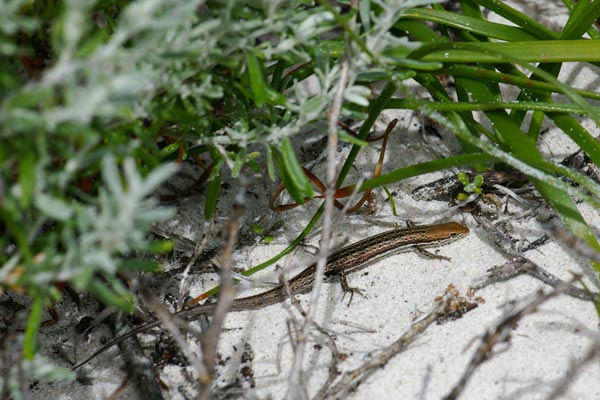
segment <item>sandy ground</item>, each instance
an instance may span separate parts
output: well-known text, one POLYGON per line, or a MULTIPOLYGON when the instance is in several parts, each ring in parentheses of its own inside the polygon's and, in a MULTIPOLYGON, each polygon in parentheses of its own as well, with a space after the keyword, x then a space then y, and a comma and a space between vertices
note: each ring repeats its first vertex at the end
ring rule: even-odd
MULTIPOLYGON (((377 190, 370 215, 345 216, 334 224, 335 243, 350 243, 390 228, 384 224, 404 225, 407 219, 419 225, 455 220, 471 228, 470 236, 434 251, 452 260, 431 259, 416 252, 401 253, 383 259, 348 277, 350 285, 362 289, 366 296, 355 296, 349 307, 338 282, 325 283, 314 318, 324 331, 310 334, 304 364, 304 388, 311 397, 321 388, 329 374, 332 354, 327 337, 335 341, 341 375, 379 357, 381 351, 406 333, 417 320, 427 314, 452 284, 463 296, 494 267, 507 262, 486 231, 472 215, 449 206, 447 201, 418 200, 412 190, 454 172, 408 179, 390 187, 399 215, 394 217, 384 190, 377 190)), ((354 399, 438 399, 448 394, 465 372, 487 332, 491 332, 510 313, 534 299, 541 288, 548 292, 553 288, 528 275, 523 275, 487 286, 474 293, 482 299, 475 308, 456 319, 430 325, 416 340, 343 397, 354 399)), ((511 335, 493 349, 491 358, 472 373, 461 399, 545 399, 582 359, 597 338, 598 317, 592 303, 561 294, 542 304, 535 312, 522 318, 507 331, 511 335)), ((302 321, 299 312, 287 302, 262 309, 228 314, 220 340, 215 391, 219 397, 270 398, 280 399, 288 396, 293 350, 289 334, 302 321)), ((274 184, 248 175, 242 242, 235 252, 235 268, 246 269, 279 253, 303 228, 316 209, 317 203, 276 215, 266 205, 274 184), (274 240, 268 244, 249 230, 252 222, 264 228, 279 226, 272 233, 274 240)), ((406 113, 385 116, 401 120, 391 137, 383 172, 443 155, 454 154, 459 148, 452 136, 440 130, 440 136, 423 129, 423 118, 406 113)), ((113 347, 84 368, 89 379, 35 385, 32 399, 105 399, 123 383, 125 372, 120 349, 113 347)), ((497 196, 501 208, 477 200, 484 209, 484 218, 504 228, 520 247, 536 240, 545 233, 535 218, 535 201, 523 203, 497 196)), ((71 316, 79 313, 66 298, 59 306, 66 318, 44 333, 44 340, 54 341, 45 354, 57 362, 67 364, 52 351, 59 345, 71 360, 75 346, 80 360, 111 338, 109 329, 100 325, 84 342, 74 345, 71 316)), ((587 264, 572 255, 568 248, 553 239, 524 255, 559 278, 569 280, 573 272, 587 274, 587 264)), ((202 237, 202 195, 180 200, 176 218, 162 227, 194 241, 202 237)), ((176 358, 156 369, 164 385, 163 397, 175 399, 195 398, 194 385, 188 383, 194 368, 175 364, 176 358)), ((578 399, 600 399, 600 367, 596 359, 582 367, 561 398, 578 399)), ((574 145, 550 128, 542 140, 547 153, 558 161, 577 150, 574 145)), ((319 240, 316 233, 296 252, 277 263, 285 270, 306 264, 319 240)), ((597 90, 597 71, 573 66, 562 74, 570 83, 597 90)), ((168 274, 152 282, 156 298, 162 301, 179 293, 180 275, 168 274)), ((371 172, 381 147, 376 142, 363 152, 347 183, 371 172)), ((191 295, 196 295, 218 283, 218 274, 204 274, 196 267, 189 278, 191 295)), ((139 336, 148 354, 157 351, 156 342, 166 338, 155 331, 139 336)), ((322 144, 298 143, 305 162, 320 154, 322 144)), ((231 211, 230 201, 224 200, 219 206, 218 230, 231 211)), ((598 225, 598 212, 582 204, 581 210, 593 227, 598 225)), ((277 282, 277 273, 271 268, 253 278, 260 282, 277 282)), ((167 271, 183 267, 183 260, 174 256, 164 260, 167 271)), ((231 199, 240 186, 230 181, 224 188, 224 199, 231 199)), ((135 399, 141 397, 130 384, 120 398, 135 399)), ((339 163, 344 161, 350 146, 342 145, 338 154, 339 163)), ((309 294, 297 296, 301 307, 307 308, 309 294)), ((322 162, 313 169, 318 176, 325 176, 322 162)), ((92 312, 93 304, 82 304, 82 310, 92 312)), ((197 342, 190 340, 190 349, 198 351, 197 342)), ((379 121, 377 128, 382 131, 387 121, 379 121)), ((217 246, 217 241, 209 241, 207 248, 217 246)), ((597 127, 587 126, 597 136, 597 127)), ((258 285, 256 293, 266 287, 258 285)), ((586 282, 596 291, 593 282, 586 282)))

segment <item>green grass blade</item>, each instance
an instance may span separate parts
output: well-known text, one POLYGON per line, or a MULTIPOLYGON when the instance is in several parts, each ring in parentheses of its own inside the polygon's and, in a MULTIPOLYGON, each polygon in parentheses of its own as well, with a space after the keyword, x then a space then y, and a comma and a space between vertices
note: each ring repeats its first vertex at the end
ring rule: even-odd
POLYGON ((546 63, 565 62, 600 62, 600 41, 580 39, 567 41, 561 40, 509 42, 455 43, 442 43, 426 44, 411 53, 409 57, 429 61, 434 61, 450 63, 514 63, 513 59, 517 59, 521 62, 542 62, 546 63))
POLYGON ((510 109, 514 110, 537 111, 542 111, 548 113, 572 113, 585 115, 585 111, 576 105, 564 103, 530 102, 525 101, 515 102, 505 102, 501 101, 495 102, 458 102, 444 103, 432 101, 404 99, 392 99, 388 104, 388 108, 407 109, 419 110, 425 108, 437 111, 485 111, 510 109))
POLYGON ((471 153, 439 159, 438 159, 397 169, 374 178, 364 181, 360 187, 360 192, 395 183, 405 179, 426 174, 428 173, 446 170, 450 168, 456 168, 469 165, 480 164, 487 164, 499 161, 494 157, 484 153, 471 153))
POLYGON ((304 173, 302 167, 296 157, 291 140, 287 137, 282 138, 281 149, 283 164, 288 175, 291 183, 302 198, 311 198, 314 196, 314 192, 310 182, 304 173))
POLYGON ((41 295, 33 296, 33 300, 29 314, 25 331, 23 346, 23 359, 30 360, 35 357, 37 346, 36 339, 41 323, 43 303, 43 299, 41 295))
POLYGON ((559 34, 551 30, 535 19, 522 13, 511 7, 505 2, 494 0, 473 0, 480 5, 512 22, 534 36, 541 39, 559 39, 559 34))
POLYGON ((498 23, 491 22, 447 11, 424 8, 415 8, 401 12, 400 19, 408 18, 418 20, 434 22, 441 25, 459 29, 462 31, 485 36, 491 38, 508 41, 532 41, 537 37, 520 28, 498 23))

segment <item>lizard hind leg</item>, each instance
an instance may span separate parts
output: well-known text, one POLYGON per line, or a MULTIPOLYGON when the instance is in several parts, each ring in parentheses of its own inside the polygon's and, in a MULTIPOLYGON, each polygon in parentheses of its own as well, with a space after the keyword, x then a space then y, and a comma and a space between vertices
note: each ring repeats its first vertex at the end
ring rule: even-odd
POLYGON ((344 293, 344 294, 342 298, 343 301, 343 299, 347 293, 350 293, 350 298, 347 305, 349 307, 355 293, 365 297, 363 291, 357 288, 349 286, 348 282, 347 281, 346 273, 342 271, 339 276, 342 289, 344 293))

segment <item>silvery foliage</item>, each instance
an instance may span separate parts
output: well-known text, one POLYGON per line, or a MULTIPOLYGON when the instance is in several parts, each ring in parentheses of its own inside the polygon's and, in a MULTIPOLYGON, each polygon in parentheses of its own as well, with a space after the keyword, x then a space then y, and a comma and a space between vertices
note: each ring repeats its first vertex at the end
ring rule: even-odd
POLYGON ((95 204, 78 205, 72 208, 76 216, 77 226, 73 228, 75 233, 70 242, 72 246, 64 253, 59 280, 72 280, 77 284, 81 278, 81 287, 85 285, 91 271, 101 271, 112 275, 116 273, 123 257, 136 250, 144 250, 147 246, 147 233, 152 223, 172 217, 174 209, 158 206, 155 198, 150 197, 159 185, 174 173, 176 168, 175 164, 164 164, 150 172, 146 177, 142 177, 137 170, 134 160, 128 157, 123 164, 123 175, 119 173, 118 166, 112 156, 105 156, 102 165, 102 177, 105 185, 101 188, 95 204))

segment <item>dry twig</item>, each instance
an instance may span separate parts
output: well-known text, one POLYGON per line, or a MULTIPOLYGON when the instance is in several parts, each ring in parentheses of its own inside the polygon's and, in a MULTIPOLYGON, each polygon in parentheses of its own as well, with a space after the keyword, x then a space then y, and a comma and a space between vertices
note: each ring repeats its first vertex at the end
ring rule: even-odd
POLYGON ((459 381, 451 391, 443 398, 446 400, 453 400, 458 398, 464 390, 468 382, 474 375, 477 369, 494 355, 494 348, 499 344, 509 342, 512 330, 522 318, 537 311, 538 307, 543 303, 549 299, 560 294, 560 290, 553 290, 547 293, 540 291, 534 299, 523 306, 510 312, 494 327, 485 333, 479 346, 472 357, 470 362, 464 371, 459 381))
POLYGON ((313 325, 313 321, 321 289, 327 259, 330 249, 331 228, 334 206, 335 181, 337 177, 336 162, 337 140, 337 122, 339 118, 343 101, 343 94, 348 82, 349 72, 349 61, 346 55, 342 62, 340 76, 334 100, 328 114, 327 170, 326 179, 326 190, 325 207, 323 217, 323 229, 313 288, 310 295, 310 305, 306 313, 304 324, 299 332, 297 339, 293 365, 290 375, 290 383, 286 398, 306 398, 307 395, 303 387, 303 363, 307 338, 313 325))
POLYGON ((454 292, 450 291, 443 298, 431 311, 419 320, 414 322, 410 328, 397 340, 382 351, 375 357, 358 368, 344 373, 334 386, 328 379, 327 385, 322 386, 322 387, 314 398, 316 400, 338 398, 342 398, 348 393, 354 390, 376 372, 383 367, 394 357, 406 350, 410 344, 414 342, 432 323, 443 317, 447 314, 454 299, 454 292))
POLYGON ((215 225, 214 220, 212 220, 204 224, 205 229, 202 231, 204 232, 202 240, 198 242, 195 246, 192 254, 181 276, 181 280, 179 290, 179 300, 178 309, 183 305, 184 295, 187 293, 189 272, 205 249, 212 232, 212 229, 215 225))
MULTIPOLYGON (((124 357, 127 376, 123 383, 112 394, 108 399, 117 399, 122 396, 122 392, 126 389, 128 382, 132 382, 138 392, 140 397, 149 400, 160 400, 164 399, 155 371, 151 362, 145 356, 136 335, 119 344, 119 348, 124 357)), ((125 323, 125 329, 130 330, 129 325, 125 323)))
POLYGON ((479 224, 493 239, 496 248, 508 257, 509 261, 502 265, 494 267, 488 270, 486 275, 477 280, 471 287, 476 290, 480 289, 496 282, 505 281, 522 274, 526 274, 541 281, 557 290, 561 290, 565 294, 580 299, 593 301, 597 298, 598 294, 577 287, 557 277, 524 256, 521 251, 516 250, 514 242, 504 234, 495 226, 484 219, 475 217, 479 224))
POLYGON ((240 225, 240 219, 244 209, 245 197, 245 188, 243 184, 236 196, 233 207, 232 215, 225 225, 226 241, 222 256, 221 277, 221 284, 219 294, 219 298, 210 324, 200 337, 200 341, 202 349, 202 358, 206 373, 199 377, 200 389, 199 399, 205 399, 209 398, 209 392, 211 384, 213 380, 216 358, 216 351, 225 316, 233 303, 235 296, 235 289, 233 285, 231 266, 232 262, 232 255, 239 231, 240 225))
POLYGON ((596 333, 592 344, 585 354, 575 362, 571 362, 564 377, 554 384, 554 389, 548 397, 547 400, 554 400, 563 398, 569 386, 583 370, 584 367, 600 355, 600 339, 596 333))

